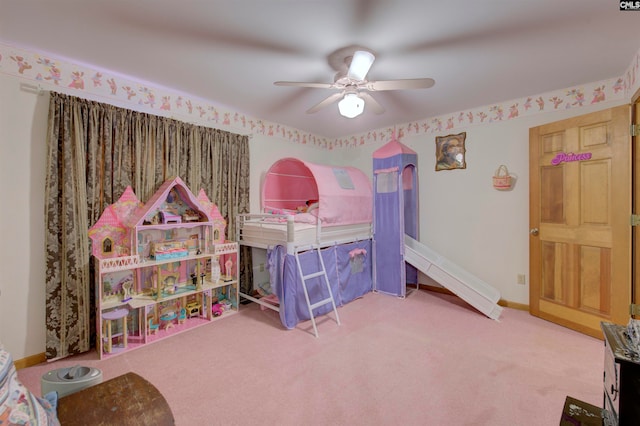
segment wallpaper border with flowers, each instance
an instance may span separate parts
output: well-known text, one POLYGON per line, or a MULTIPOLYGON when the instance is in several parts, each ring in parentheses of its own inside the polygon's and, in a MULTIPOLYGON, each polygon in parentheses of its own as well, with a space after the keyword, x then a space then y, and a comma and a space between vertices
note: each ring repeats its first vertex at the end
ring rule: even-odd
POLYGON ((194 96, 182 94, 176 91, 127 78, 116 73, 80 65, 45 54, 17 48, 0 43, 0 73, 31 81, 40 90, 53 90, 71 95, 109 102, 125 107, 242 134, 259 135, 283 139, 293 143, 309 145, 328 150, 356 147, 388 139, 392 132, 396 132, 398 137, 414 134, 439 134, 443 132, 453 132, 476 125, 512 120, 525 116, 563 109, 577 108, 605 101, 630 98, 640 87, 640 49, 636 52, 626 72, 621 76, 601 81, 526 97, 397 125, 391 128, 383 128, 356 135, 331 139, 229 110, 194 96))

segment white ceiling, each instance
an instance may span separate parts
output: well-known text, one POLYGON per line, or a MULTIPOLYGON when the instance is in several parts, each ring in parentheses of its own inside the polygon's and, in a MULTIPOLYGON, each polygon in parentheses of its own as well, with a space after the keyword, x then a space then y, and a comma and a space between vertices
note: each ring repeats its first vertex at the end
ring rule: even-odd
POLYGON ((0 42, 107 70, 193 95, 229 109, 326 137, 340 137, 550 91, 622 76, 640 47, 640 11, 620 11, 618 0, 377 0, 120 0, 98 1, 74 0, 0 0, 0 42), (273 86, 274 80, 332 82, 335 73, 326 59, 334 51, 353 44, 369 47, 377 57, 367 77, 372 80, 430 77, 436 80, 434 88, 409 91, 378 92, 373 95, 387 110, 380 116, 366 110, 362 116, 349 120, 338 115, 336 104, 311 115, 304 112, 334 91, 329 90, 273 86))

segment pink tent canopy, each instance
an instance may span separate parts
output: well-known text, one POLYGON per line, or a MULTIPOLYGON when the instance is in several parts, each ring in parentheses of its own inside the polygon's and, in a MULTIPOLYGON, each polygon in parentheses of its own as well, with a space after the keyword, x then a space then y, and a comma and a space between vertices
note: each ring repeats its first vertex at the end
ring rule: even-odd
POLYGON ((316 164, 293 158, 284 158, 273 164, 266 174, 262 189, 262 207, 264 211, 271 209, 281 209, 294 210, 310 201, 318 200, 319 204, 317 214, 324 224, 334 225, 372 222, 372 189, 370 180, 362 171, 354 167, 342 167, 316 164))

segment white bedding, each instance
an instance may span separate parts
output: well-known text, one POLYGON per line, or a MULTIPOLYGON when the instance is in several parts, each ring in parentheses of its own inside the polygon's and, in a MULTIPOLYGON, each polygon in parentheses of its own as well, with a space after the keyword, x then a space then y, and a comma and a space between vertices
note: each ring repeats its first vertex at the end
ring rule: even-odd
POLYGON ((293 253, 296 248, 312 245, 318 245, 322 247, 373 238, 371 223, 361 223, 357 224, 324 226, 321 224, 301 223, 297 220, 304 219, 302 214, 293 216, 257 214, 238 215, 238 230, 237 241, 242 245, 266 249, 280 245, 285 246, 288 253, 293 253))

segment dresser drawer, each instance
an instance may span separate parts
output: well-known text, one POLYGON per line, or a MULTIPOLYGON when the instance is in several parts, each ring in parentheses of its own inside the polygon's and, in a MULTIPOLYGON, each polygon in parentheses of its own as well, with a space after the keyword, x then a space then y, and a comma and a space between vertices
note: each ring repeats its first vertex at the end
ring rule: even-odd
POLYGON ((617 421, 619 409, 620 384, 619 380, 620 374, 620 364, 616 362, 614 355, 610 346, 605 339, 604 366, 604 396, 605 409, 611 413, 617 421))
POLYGON ((640 349, 629 339, 626 327, 613 324, 601 323, 605 338, 604 369, 604 406, 606 419, 611 421, 605 424, 624 426, 638 426, 640 417, 640 349))

